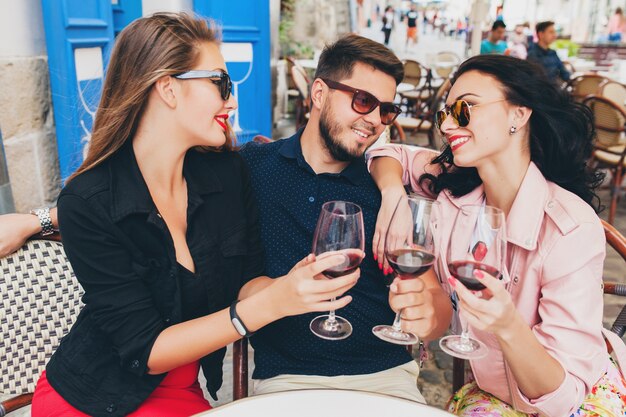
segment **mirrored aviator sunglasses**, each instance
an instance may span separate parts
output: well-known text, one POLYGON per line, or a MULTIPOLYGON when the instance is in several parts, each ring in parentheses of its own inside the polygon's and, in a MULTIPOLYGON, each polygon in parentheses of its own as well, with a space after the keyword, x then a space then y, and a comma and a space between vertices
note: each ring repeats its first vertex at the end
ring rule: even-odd
POLYGON ((469 124, 470 120, 470 105, 464 100, 457 100, 449 106, 445 106, 442 110, 437 111, 435 116, 435 120, 436 128, 441 131, 441 127, 443 123, 446 119, 449 114, 459 127, 465 127, 469 124))
POLYGON ((366 91, 357 89, 338 82, 321 78, 331 89, 334 89, 353 93, 351 106, 354 111, 363 115, 370 113, 380 106, 380 113, 381 123, 385 125, 391 125, 401 112, 400 107, 391 102, 381 102, 373 95, 366 91))
POLYGON ((217 85, 220 92, 221 98, 225 101, 229 100, 232 90, 232 82, 228 73, 220 70, 214 70, 210 71, 206 70, 191 70, 184 73, 176 75, 173 77, 181 80, 196 79, 200 79, 205 78, 210 80, 213 84, 217 85))

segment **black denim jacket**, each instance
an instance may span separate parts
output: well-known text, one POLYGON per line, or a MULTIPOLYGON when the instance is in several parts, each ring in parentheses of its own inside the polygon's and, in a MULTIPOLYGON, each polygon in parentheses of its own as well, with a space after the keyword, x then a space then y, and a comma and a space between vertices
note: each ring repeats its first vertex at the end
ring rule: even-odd
MULTIPOLYGON (((135 410, 160 383, 165 375, 147 375, 147 361, 155 339, 166 327, 182 321, 178 271, 172 239, 151 198, 138 167, 130 141, 107 161, 75 178, 62 191, 58 199, 59 225, 66 253, 85 292, 83 299, 85 306, 72 329, 63 340, 47 366, 47 376, 51 385, 73 406, 86 413, 96 416, 123 416, 135 410)), ((211 313, 225 308, 235 299, 241 286, 250 279, 263 274, 264 266, 257 211, 247 169, 241 157, 235 152, 206 153, 190 150, 186 155, 183 171, 188 187, 188 219, 187 242, 197 270, 204 280, 211 313)), ((208 390, 214 398, 222 382, 222 364, 225 348, 200 359, 208 390)))

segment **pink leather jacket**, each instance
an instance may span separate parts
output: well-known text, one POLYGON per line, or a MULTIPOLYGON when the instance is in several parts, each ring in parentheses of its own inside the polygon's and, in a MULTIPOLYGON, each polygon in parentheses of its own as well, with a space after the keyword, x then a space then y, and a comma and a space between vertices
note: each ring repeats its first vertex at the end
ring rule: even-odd
MULTIPOLYGON (((626 368, 626 347, 618 336, 602 328, 603 298, 602 277, 606 243, 602 225, 591 207, 574 194, 545 179, 535 164, 531 162, 507 219, 508 253, 508 273, 510 280, 506 285, 519 312, 526 321, 539 341, 553 357, 559 361, 567 375, 558 389, 539 398, 527 398, 521 393, 505 360, 494 335, 470 328, 470 334, 484 342, 489 348, 489 355, 483 359, 471 361, 472 371, 480 388, 507 402, 519 411, 555 417, 570 416, 580 405, 610 364, 605 338, 610 341, 622 370, 626 368)), ((442 286, 451 293, 447 280, 450 275, 445 258, 453 224, 461 205, 483 203, 483 187, 479 186, 467 195, 457 198, 444 191, 437 196, 441 211, 434 233, 440 256, 435 267, 442 286)), ((424 169, 424 152, 433 152, 428 149, 389 145, 369 152, 368 157, 390 156, 401 162, 404 168, 403 182, 410 185, 416 193, 432 197, 429 191, 420 187, 418 180, 424 169)))

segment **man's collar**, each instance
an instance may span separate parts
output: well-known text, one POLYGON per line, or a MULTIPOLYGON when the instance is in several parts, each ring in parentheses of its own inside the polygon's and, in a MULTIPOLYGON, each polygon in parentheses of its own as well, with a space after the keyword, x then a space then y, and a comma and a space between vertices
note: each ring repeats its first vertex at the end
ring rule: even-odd
MULTIPOLYGON (((301 139, 304 128, 301 128, 292 136, 286 139, 282 140, 282 145, 278 152, 284 157, 290 159, 295 159, 300 167, 313 174, 317 175, 315 172, 306 161, 302 152, 301 139)), ((320 175, 337 176, 344 177, 355 185, 362 185, 367 175, 369 175, 365 161, 365 157, 351 161, 345 169, 339 173, 323 173, 320 175)))
MULTIPOLYGON (((150 213, 157 210, 138 165, 131 141, 129 139, 111 158, 111 162, 109 166, 111 182, 111 195, 112 199, 111 212, 113 221, 118 221, 131 214, 138 213, 150 213)), ((222 191, 221 183, 208 160, 197 151, 193 149, 187 152, 183 166, 183 174, 187 183, 190 194, 202 195, 222 191)))

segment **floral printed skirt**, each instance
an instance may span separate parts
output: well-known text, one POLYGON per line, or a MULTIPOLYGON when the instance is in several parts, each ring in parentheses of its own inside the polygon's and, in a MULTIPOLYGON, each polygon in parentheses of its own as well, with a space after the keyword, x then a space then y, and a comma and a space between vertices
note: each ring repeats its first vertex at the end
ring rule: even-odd
MULTIPOLYGON (((571 417, 609 417, 626 416, 626 381, 616 366, 612 366, 594 386, 591 392, 579 408, 571 417)), ((447 407, 448 411, 458 416, 471 417, 477 416, 486 417, 524 417, 539 416, 535 414, 527 414, 514 410, 513 407, 479 388, 475 382, 469 382, 450 398, 447 407)))

